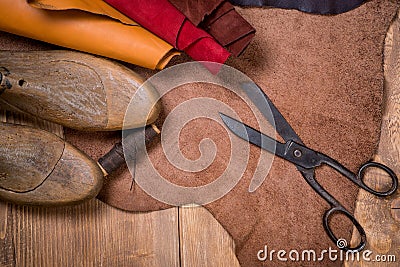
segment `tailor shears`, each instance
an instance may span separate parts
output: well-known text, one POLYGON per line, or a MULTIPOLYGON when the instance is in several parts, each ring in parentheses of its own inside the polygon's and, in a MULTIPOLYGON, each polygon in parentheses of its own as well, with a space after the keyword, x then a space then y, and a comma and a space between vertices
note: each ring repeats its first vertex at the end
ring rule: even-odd
POLYGON ((243 123, 224 114, 220 113, 220 116, 227 127, 237 136, 248 142, 276 155, 294 164, 307 182, 319 195, 329 203, 331 207, 325 213, 323 217, 323 225, 328 235, 335 244, 338 244, 338 239, 333 232, 329 224, 330 219, 334 213, 342 213, 349 218, 360 234, 360 242, 356 247, 352 248, 348 245, 340 248, 344 250, 350 250, 355 252, 360 251, 365 247, 366 241, 366 234, 363 228, 351 213, 347 209, 319 184, 315 177, 315 169, 323 164, 329 166, 341 174, 361 188, 376 196, 383 197, 389 196, 395 193, 398 187, 398 180, 396 175, 389 167, 377 162, 367 162, 360 167, 357 174, 353 173, 337 161, 326 155, 307 147, 265 93, 254 83, 247 82, 240 85, 246 94, 247 94, 264 116, 270 123, 275 125, 276 132, 284 139, 285 143, 282 143, 266 135, 243 123), (363 179, 365 172, 369 168, 379 168, 388 174, 391 179, 391 188, 383 192, 377 191, 366 185, 363 179), (269 105, 270 110, 270 114, 267 114, 265 105, 269 105))

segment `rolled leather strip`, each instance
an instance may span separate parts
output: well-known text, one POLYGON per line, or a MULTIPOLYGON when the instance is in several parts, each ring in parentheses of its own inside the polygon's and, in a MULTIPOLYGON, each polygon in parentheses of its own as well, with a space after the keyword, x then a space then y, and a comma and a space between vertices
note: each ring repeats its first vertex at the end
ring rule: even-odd
POLYGON ((229 2, 225 2, 217 8, 211 15, 206 17, 202 24, 205 29, 209 33, 222 45, 228 49, 233 55, 238 56, 243 52, 253 38, 255 34, 255 30, 234 8, 229 2))
POLYGON ((366 0, 296 0, 234 0, 229 0, 232 4, 240 6, 245 6, 260 7, 267 6, 280 8, 291 9, 296 9, 305 12, 309 13, 322 14, 338 14, 346 12, 356 8, 362 4, 366 0))
POLYGON ((224 0, 213 0, 209 1, 205 0, 192 1, 188 0, 168 0, 180 11, 195 25, 203 29, 212 36, 231 53, 236 56, 240 55, 248 45, 255 34, 255 29, 238 13, 230 3, 224 0))
POLYGON ((104 0, 109 4, 141 25, 172 45, 179 50, 183 50, 196 61, 208 61, 220 63, 224 63, 230 55, 228 51, 215 41, 213 37, 203 30, 197 27, 192 23, 178 10, 167 0, 150 0, 146 1, 136 0, 104 0))
MULTIPOLYGON (((91 5, 91 11, 75 10, 62 10, 56 11, 33 7, 25 0, 2 0, 0 3, 0 30, 23 36, 74 49, 120 60, 148 68, 155 69, 162 69, 177 52, 173 50, 172 46, 140 26, 131 20, 129 25, 126 20, 123 23, 111 16, 119 13, 115 11, 110 15, 106 14, 104 9, 100 9, 99 6, 91 5)), ((81 1, 73 1, 63 0, 61 1, 53 1, 55 6, 58 2, 74 4, 81 1)), ((124 17, 120 14, 120 18, 124 17)), ((74 9, 81 9, 77 7, 74 9)))

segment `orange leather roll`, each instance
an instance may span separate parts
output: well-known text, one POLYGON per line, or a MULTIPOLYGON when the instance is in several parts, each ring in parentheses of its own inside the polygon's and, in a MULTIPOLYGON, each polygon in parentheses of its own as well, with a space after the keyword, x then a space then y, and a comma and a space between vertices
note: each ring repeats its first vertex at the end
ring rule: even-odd
POLYGON ((0 0, 0 30, 50 43, 123 61, 151 69, 163 69, 171 58, 179 53, 174 50, 172 46, 140 26, 136 23, 100 0, 85 1, 81 0, 41 1, 29 0, 0 0))

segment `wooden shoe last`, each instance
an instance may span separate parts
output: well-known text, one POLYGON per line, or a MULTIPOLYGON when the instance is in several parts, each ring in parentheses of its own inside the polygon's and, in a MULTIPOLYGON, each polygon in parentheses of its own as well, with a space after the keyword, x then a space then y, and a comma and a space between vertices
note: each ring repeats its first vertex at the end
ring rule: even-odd
POLYGON ((30 127, 5 123, 0 123, 0 130, 1 135, 0 144, 0 198, 6 201, 22 204, 37 205, 58 205, 75 204, 95 197, 101 188, 103 179, 103 175, 97 164, 82 152, 54 134, 46 131, 30 127))
POLYGON ((0 99, 15 109, 73 129, 92 131, 105 131, 122 129, 126 110, 133 96, 138 93, 140 97, 135 97, 138 101, 131 103, 139 112, 129 122, 125 122, 125 128, 135 128, 154 122, 158 117, 160 110, 160 105, 156 104, 158 97, 157 91, 149 86, 138 89, 143 82, 142 78, 136 73, 120 64, 106 59, 82 53, 62 50, 52 50, 54 51, 0 52, 0 99))

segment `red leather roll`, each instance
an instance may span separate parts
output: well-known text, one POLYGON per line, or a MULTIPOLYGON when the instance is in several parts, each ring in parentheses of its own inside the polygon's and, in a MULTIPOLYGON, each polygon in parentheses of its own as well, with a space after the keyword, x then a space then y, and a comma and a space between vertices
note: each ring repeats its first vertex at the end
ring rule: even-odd
POLYGON ((185 52, 196 61, 208 61, 220 63, 224 63, 231 54, 217 42, 215 41, 213 37, 203 30, 197 27, 192 23, 178 10, 167 0, 149 0, 145 1, 135 0, 104 0, 109 4, 144 27, 175 47, 177 49, 185 52))

